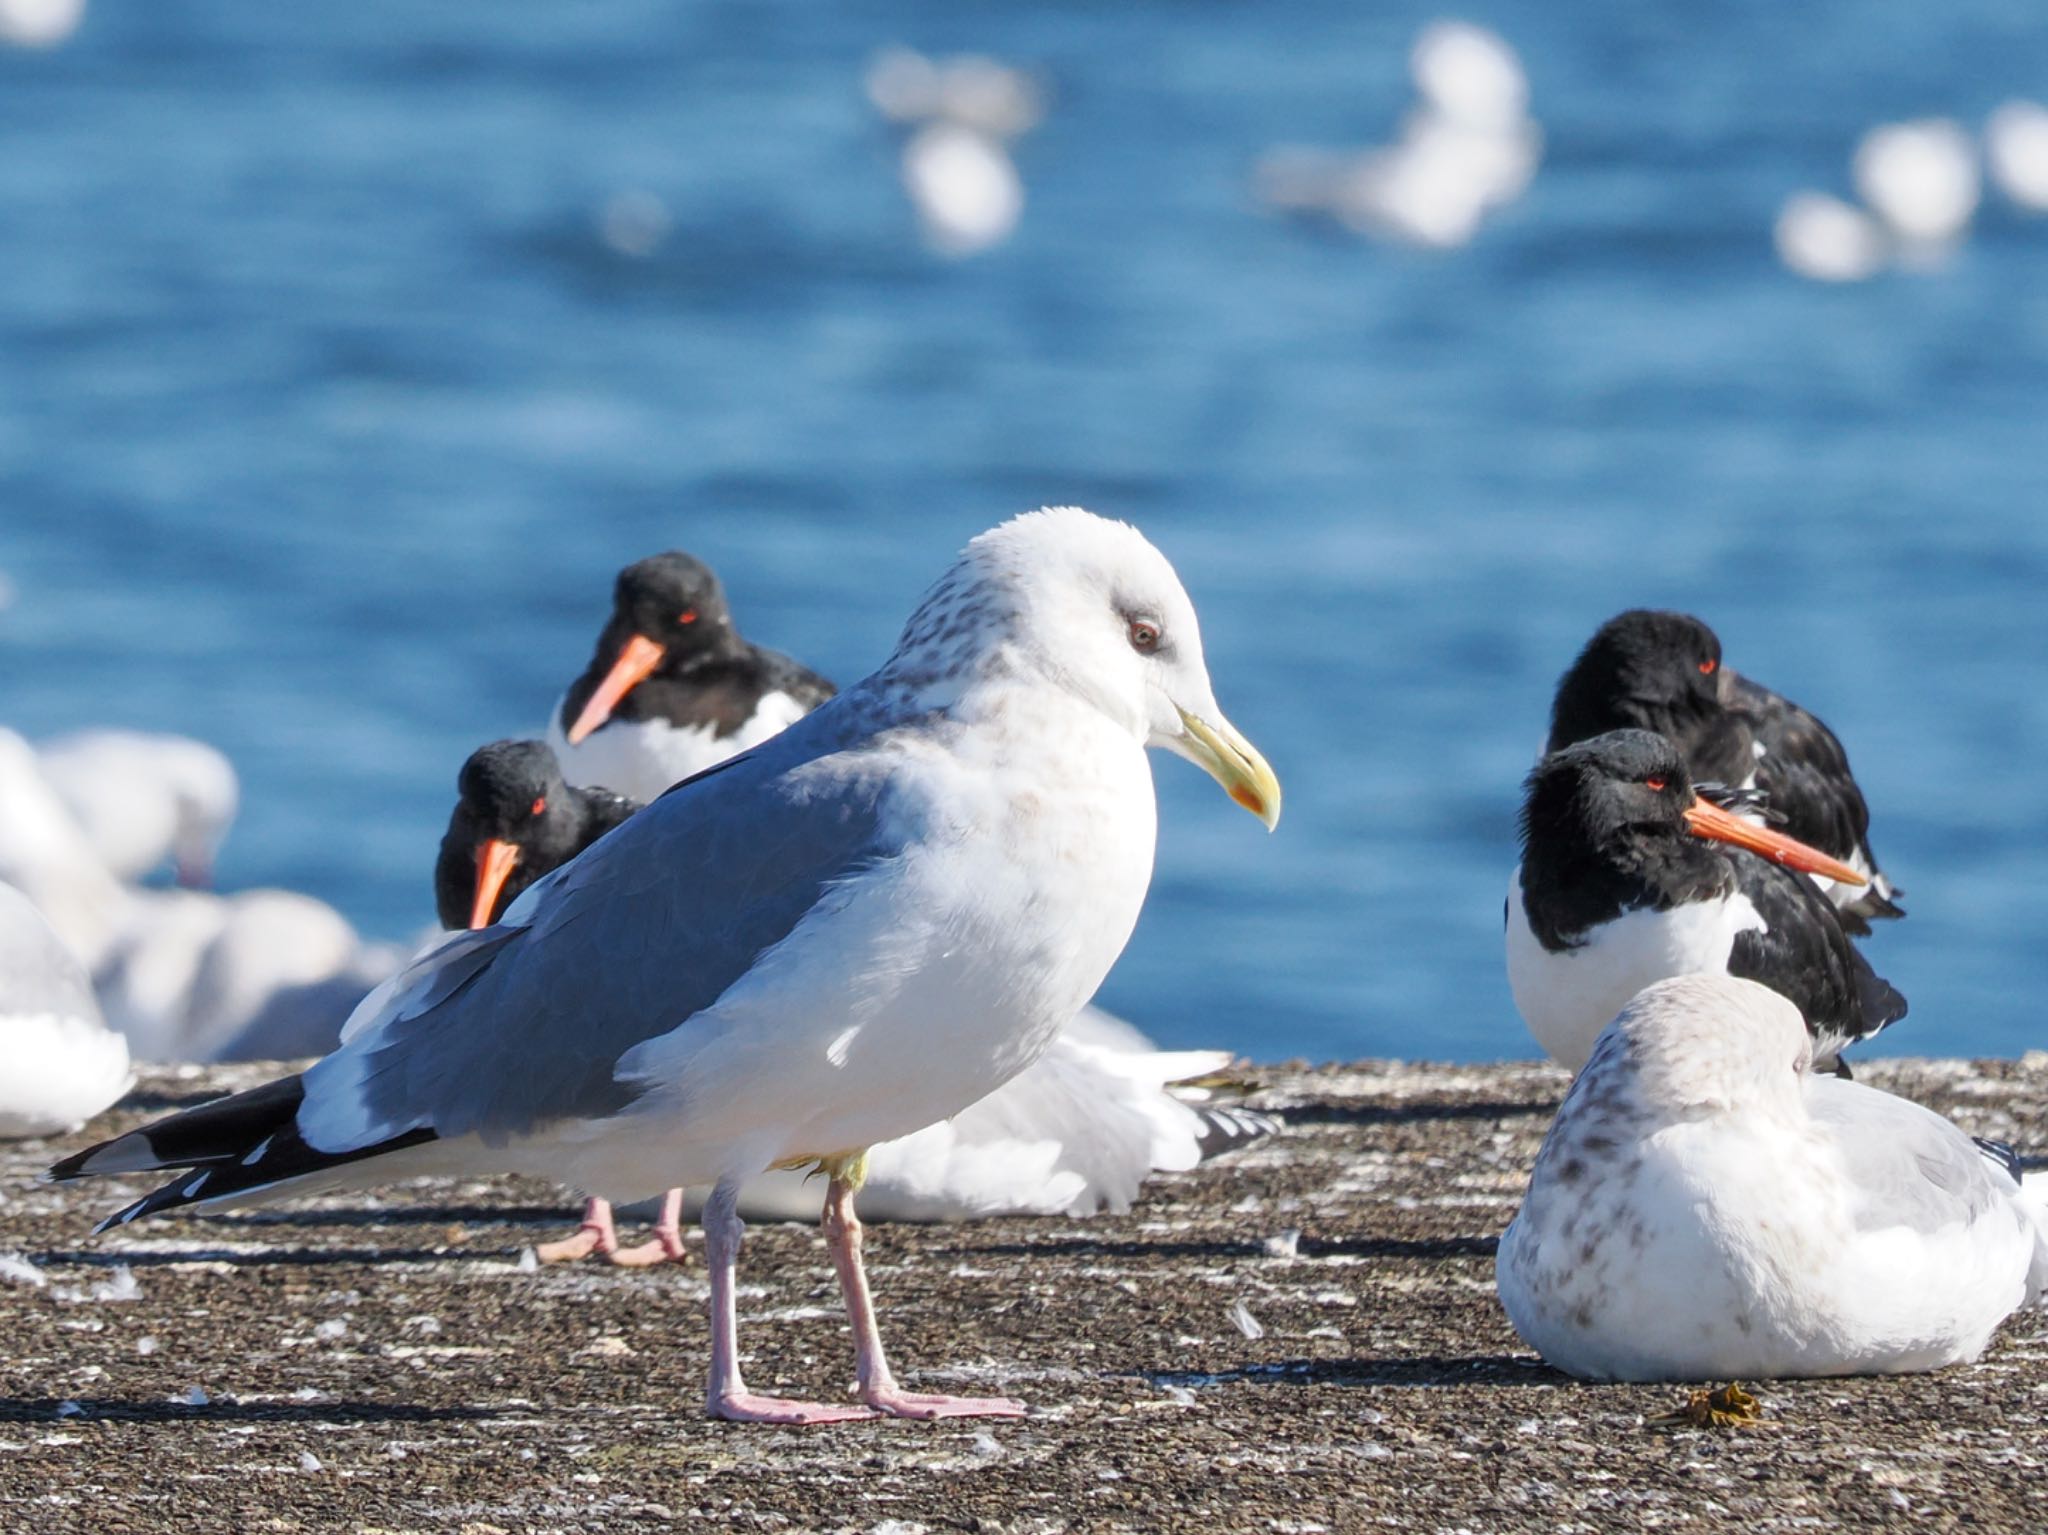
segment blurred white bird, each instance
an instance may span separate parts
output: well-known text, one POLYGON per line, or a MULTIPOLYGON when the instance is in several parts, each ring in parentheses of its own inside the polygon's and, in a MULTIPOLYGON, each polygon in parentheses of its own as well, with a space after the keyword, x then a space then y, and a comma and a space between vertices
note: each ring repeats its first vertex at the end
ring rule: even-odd
POLYGON ((105 1025, 83 969, 29 899, 11 885, 0 883, 0 1062, 0 1137, 37 1136, 65 1132, 95 1115, 125 1093, 133 1081, 126 1042, 105 1025))
POLYGON ((2013 100, 1996 109, 1987 123, 1984 137, 1986 158, 1991 178, 2010 201, 2028 212, 2048 212, 2048 107, 2029 100, 2013 100))
POLYGON ((208 884, 217 852, 238 810, 239 782, 229 759, 212 746, 185 736, 117 729, 95 729, 68 733, 37 745, 42 773, 70 811, 103 865, 120 881, 135 883, 169 859, 181 885, 208 884))
POLYGON ((865 82, 870 101, 885 118, 910 132, 901 152, 901 178, 928 246, 942 254, 958 257, 984 251, 1007 240, 1020 222, 1025 200, 1022 180, 1008 150, 1009 143, 1035 127, 1043 116, 1043 92, 1029 74, 979 54, 936 60, 908 48, 896 47, 880 51, 870 63, 865 82))
POLYGON ((1786 200, 1774 228, 1774 242, 1781 261, 1796 274, 1821 281, 1850 282, 1865 280, 1882 269, 1890 250, 1883 228, 1870 214, 1843 200, 1824 193, 1803 191, 1786 200))
POLYGON ((941 253, 954 256, 971 255, 1004 242, 1014 232, 1023 212, 1024 188, 1016 168, 999 143, 971 129, 947 122, 936 122, 919 129, 903 148, 902 179, 928 244, 941 253))
POLYGON ((1516 54, 1499 35, 1467 23, 1444 20, 1424 29, 1411 51, 1410 69, 1419 102, 1403 119, 1400 136, 1393 144, 1361 152, 1333 152, 1284 146, 1263 157, 1253 176, 1255 196, 1276 210, 1329 216, 1354 232, 1434 249, 1453 249, 1474 239, 1489 214, 1524 195, 1541 160, 1542 128, 1528 114, 1528 82, 1516 54))
POLYGON ((1901 258, 1918 265, 1938 260, 1966 231, 1982 195, 1976 151, 1970 135, 1952 119, 1938 118, 1880 125, 1867 133, 1857 147, 1852 164, 1853 181, 1862 200, 1888 225, 1901 242, 1901 258))
POLYGON ((947 121, 1001 142, 1014 140, 1038 125, 1044 114, 1044 92, 1030 74, 983 55, 967 55, 937 60, 901 46, 881 50, 870 62, 865 82, 870 101, 886 119, 908 127, 931 120, 947 121))
POLYGON ((23 47, 53 47, 68 39, 81 24, 87 0, 0 0, 0 43, 23 47))

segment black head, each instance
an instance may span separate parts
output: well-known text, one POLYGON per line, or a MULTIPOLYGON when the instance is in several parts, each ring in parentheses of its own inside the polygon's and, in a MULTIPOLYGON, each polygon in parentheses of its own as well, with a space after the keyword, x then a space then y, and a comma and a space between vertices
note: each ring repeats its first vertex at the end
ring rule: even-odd
POLYGON ((1570 947, 1578 934, 1627 910, 1644 907, 1661 909, 1726 891, 1734 880, 1732 867, 1720 849, 1692 833, 1687 817, 1697 798, 1683 756, 1669 740, 1651 732, 1630 729, 1607 733, 1546 755, 1527 778, 1521 822, 1524 904, 1537 937, 1550 949, 1570 947))
POLYGON ((635 633, 664 647, 670 665, 690 653, 721 648, 732 630, 731 616, 719 580, 709 567, 685 552, 670 551, 635 562, 621 570, 616 579, 611 627, 635 633))
POLYGON ((481 901, 494 921, 512 899, 535 880, 574 856, 597 833, 589 828, 585 793, 566 785, 550 747, 539 741, 505 740, 481 747, 466 760, 458 776, 459 797, 440 847, 435 870, 436 907, 442 923, 449 928, 469 927, 481 901))
POLYGON ((1694 617, 1676 612, 1636 609, 1618 615, 1602 625, 1561 679, 1554 699, 1549 751, 1626 727, 1657 731, 1690 750, 1692 738, 1722 715, 1720 642, 1710 627, 1694 617))
POLYGON ((534 840, 542 828, 571 814, 571 797, 553 752, 545 742, 534 740, 500 740, 479 748, 464 762, 456 780, 460 799, 456 811, 479 836, 522 842, 534 840))
POLYGON ((1683 756, 1667 738, 1649 731, 1624 728, 1551 752, 1532 770, 1526 782, 1521 834, 1525 852, 1555 837, 1611 857, 1623 854, 1630 844, 1654 837, 1689 838, 1684 814, 1696 796, 1683 756))

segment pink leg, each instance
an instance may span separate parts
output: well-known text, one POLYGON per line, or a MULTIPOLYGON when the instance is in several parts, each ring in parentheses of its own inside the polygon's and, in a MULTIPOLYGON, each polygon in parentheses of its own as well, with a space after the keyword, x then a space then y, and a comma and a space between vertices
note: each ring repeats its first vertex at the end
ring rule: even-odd
POLYGON ((856 1346, 856 1382, 863 1400, 883 1415, 923 1419, 965 1416, 1022 1416, 1027 1410, 1023 1402, 1005 1398, 979 1398, 904 1391, 897 1383, 883 1353, 862 1260, 862 1227, 853 1209, 853 1186, 843 1178, 835 1177, 828 1184, 822 1224, 845 1297, 856 1346))
POLYGON ((594 1251, 607 1255, 614 1253, 618 1245, 610 1203, 604 1199, 593 1197, 587 1201, 581 1227, 574 1235, 555 1242, 538 1245, 534 1251, 542 1264, 580 1260, 594 1251))
POLYGON ((802 1425, 869 1418, 878 1415, 866 1407, 849 1404, 823 1404, 758 1395, 747 1390, 741 1377, 736 1338, 736 1271, 743 1227, 735 1208, 738 1180, 726 1180, 715 1186, 701 1217, 706 1235, 706 1259, 710 1280, 711 1365, 706 1408, 710 1416, 734 1421, 802 1425))
POLYGON ((608 1250, 607 1255, 612 1264, 620 1266, 648 1266, 668 1261, 684 1262, 687 1258, 680 1227, 683 1190, 678 1188, 667 1191, 664 1197, 653 1240, 625 1249, 608 1250))

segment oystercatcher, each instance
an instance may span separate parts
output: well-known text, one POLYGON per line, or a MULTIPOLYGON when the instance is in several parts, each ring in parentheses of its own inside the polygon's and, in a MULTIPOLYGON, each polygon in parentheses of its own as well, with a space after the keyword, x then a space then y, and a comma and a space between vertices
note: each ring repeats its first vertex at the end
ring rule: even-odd
POLYGON ((1816 1062, 1833 1069, 1843 1047, 1905 1016, 1906 1000, 1876 975, 1851 942, 1835 908, 1796 870, 1854 882, 1855 871, 1781 833, 1754 824, 1697 795, 1680 749, 1660 734, 1622 729, 1546 755, 1528 777, 1522 819, 1523 859, 1510 884, 1506 926, 1508 974, 1518 1008, 1544 1050, 1575 1071, 1584 1064, 1600 1031, 1636 991, 1667 976, 1700 972, 1732 974, 1764 983, 1796 1003, 1814 1036, 1816 1062))
POLYGON ((674 784, 770 738, 834 695, 834 684, 781 653, 753 644, 738 632, 716 574, 693 556, 674 550, 630 564, 616 577, 613 610, 587 668, 570 687, 551 718, 547 736, 569 784, 609 789, 642 802, 650 801, 674 784))

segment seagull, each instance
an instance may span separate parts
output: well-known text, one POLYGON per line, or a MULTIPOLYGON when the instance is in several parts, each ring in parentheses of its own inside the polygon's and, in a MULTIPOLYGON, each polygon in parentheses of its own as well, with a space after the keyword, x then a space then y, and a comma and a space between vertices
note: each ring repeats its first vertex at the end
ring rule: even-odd
MULTIPOLYGON (((1234 1056, 1222 1050, 1161 1051, 1135 1028, 1090 1005, 1058 1034, 1039 1061, 955 1118, 871 1149, 861 1205, 869 1219, 955 1221, 1001 1214, 1078 1215, 1127 1210, 1149 1172, 1185 1170, 1276 1130, 1273 1117, 1229 1103, 1210 1103, 1208 1090, 1187 1084, 1226 1071, 1234 1056)), ((569 788, 544 742, 501 740, 473 752, 458 776, 459 799, 440 849, 434 884, 440 918, 450 929, 488 927, 517 892, 579 854, 641 806, 606 791, 569 788)), ((683 1257, 684 1190, 665 1193, 652 1241, 621 1249, 610 1201, 592 1197, 576 1235, 535 1249, 541 1262, 570 1261, 597 1253, 616 1265, 636 1266, 683 1257)), ((815 1180, 783 1170, 746 1181, 737 1204, 743 1218, 816 1219, 823 1194, 815 1180)))
POLYGON ((116 877, 132 884, 169 860, 181 885, 202 886, 210 881, 213 862, 238 809, 239 781, 227 757, 210 745, 184 736, 114 729, 76 731, 38 744, 37 752, 44 775, 72 813, 104 865, 116 877))
POLYGON ((739 634, 717 577, 702 561, 672 550, 629 565, 616 578, 613 610, 587 669, 571 686, 551 718, 547 739, 571 785, 606 788, 645 802, 677 783, 774 735, 834 695, 833 684, 780 653, 752 644, 739 634))
POLYGON ((1614 729, 1637 727, 1665 735, 1683 751, 1693 779, 1764 790, 1773 818, 1786 832, 1857 870, 1862 883, 1821 881, 1853 934, 1866 934, 1870 920, 1903 917, 1898 891, 1882 872, 1868 842, 1869 810, 1839 740, 1826 725, 1799 705, 1723 666, 1721 644, 1713 630, 1695 616, 1636 608, 1603 623, 1560 681, 1554 700, 1548 752, 1614 729))
POLYGON ((126 1040, 105 1025, 85 971, 27 896, 11 885, 0 882, 0 1051, 7 1065, 0 1073, 0 1138, 44 1136, 69 1131, 101 1112, 124 1094, 134 1082, 126 1040))
POLYGON ((1945 1118, 1903 1098, 1810 1070, 1814 1045, 1792 1003, 1762 985, 1729 976, 1694 975, 1663 980, 1641 992, 1604 1031, 1544 1141, 1522 1206, 1499 1245, 1496 1274, 1500 1299, 1519 1335, 1553 1365, 1581 1378, 1636 1380, 1714 1380, 1926 1371, 1977 1359, 2001 1320, 2048 1291, 2048 1209, 2037 1186, 2023 1186, 2011 1148, 1973 1140, 1945 1118))
POLYGON ((1836 910, 1799 871, 1852 879, 1855 873, 1803 844, 1730 813, 1697 793, 1678 748, 1654 732, 1623 729, 1553 752, 1528 776, 1522 817, 1523 860, 1510 881, 1506 927, 1507 969, 1517 1007, 1543 1049, 1575 1072, 1584 1065, 1605 1022, 1640 988, 1668 976, 1699 972, 1728 973, 1764 983, 1794 1001, 1814 1035, 1814 1055, 1825 1069, 1839 1068, 1839 1050, 1905 1016, 1906 1000, 1875 974, 1850 941, 1836 910))
POLYGON ((1152 871, 1157 806, 1144 748, 1155 745, 1195 761, 1271 829, 1281 810, 1274 772, 1216 708, 1194 608, 1166 559, 1133 528, 1069 507, 1022 515, 976 538, 919 604, 882 668, 769 741, 682 784, 523 894, 497 926, 448 935, 362 1003, 337 1050, 302 1073, 160 1121, 59 1162, 50 1178, 181 1169, 169 1183, 110 1217, 103 1228, 162 1211, 431 1173, 527 1173, 632 1200, 678 1185, 712 1185, 703 1212, 712 1322, 707 1411, 731 1420, 812 1423, 873 1416, 1017 1415, 1022 1403, 905 1391, 885 1362, 853 1206, 870 1147, 959 1113, 1035 1061, 1094 992, 1132 933, 1152 871), (745 1179, 776 1166, 814 1166, 827 1176, 822 1226, 853 1324, 858 1405, 765 1397, 745 1387, 736 1339, 737 1193, 745 1179))

